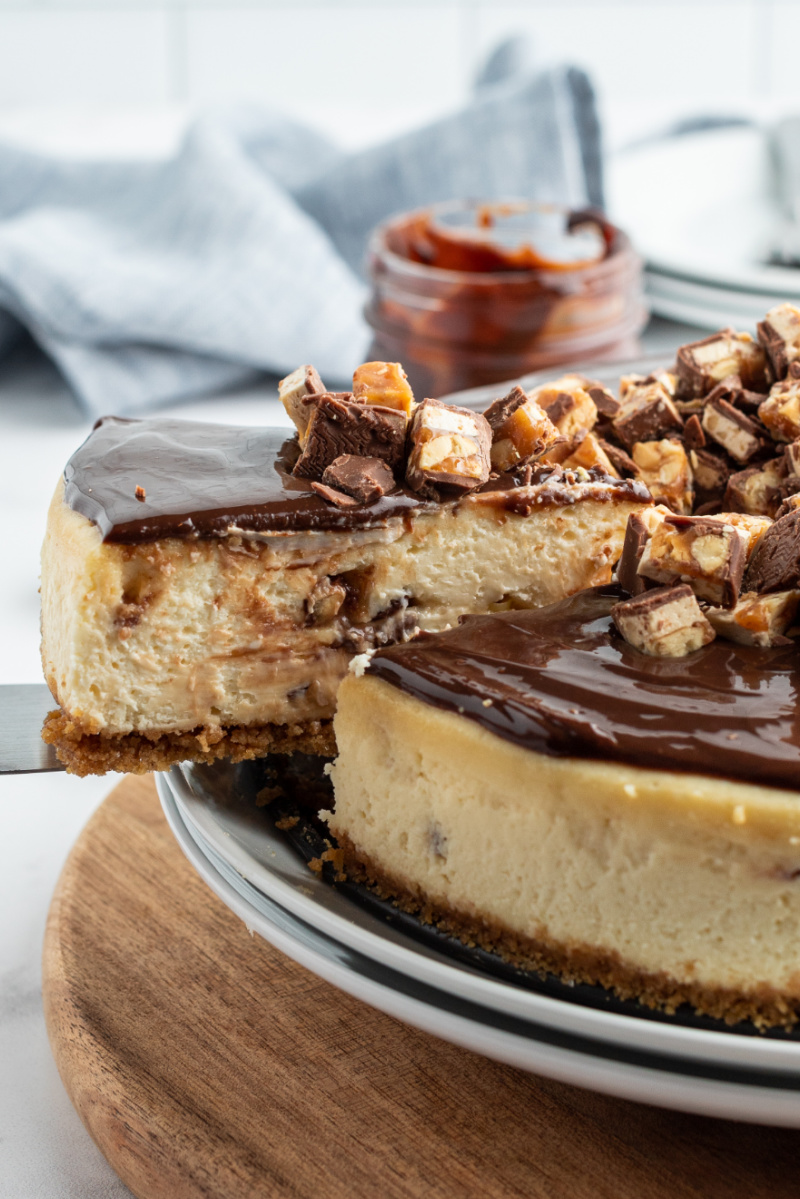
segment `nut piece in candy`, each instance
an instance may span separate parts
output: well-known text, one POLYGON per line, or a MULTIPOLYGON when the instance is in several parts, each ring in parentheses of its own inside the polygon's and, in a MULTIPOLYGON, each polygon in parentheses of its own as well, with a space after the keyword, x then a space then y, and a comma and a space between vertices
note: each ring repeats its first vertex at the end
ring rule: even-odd
POLYGON ((731 474, 728 481, 724 501, 725 508, 733 512, 745 513, 756 516, 774 517, 782 500, 781 489, 783 479, 781 459, 775 459, 758 466, 731 474))
POLYGON ((671 396, 660 381, 652 381, 633 386, 626 393, 621 403, 620 412, 611 424, 617 437, 629 449, 638 442, 659 440, 669 433, 682 431, 684 422, 671 396))
POLYGON ((753 420, 725 400, 715 399, 708 402, 704 407, 701 420, 703 430, 737 462, 744 465, 765 448, 766 442, 763 431, 753 420))
POLYGON ((411 489, 435 499, 439 498, 439 489, 449 492, 464 492, 479 486, 488 480, 490 467, 491 428, 483 416, 462 408, 447 405, 435 399, 426 399, 416 407, 409 428, 409 453, 406 470, 406 480, 411 489))
POLYGON ((664 503, 675 512, 689 514, 692 508, 693 483, 691 469, 684 447, 677 441, 665 440, 636 443, 632 450, 632 456, 641 480, 649 489, 655 501, 664 503))
POLYGON ((738 375, 745 389, 766 392, 769 380, 767 359, 763 347, 747 333, 740 333, 728 328, 696 342, 681 346, 677 355, 678 393, 682 400, 706 396, 719 383, 729 375, 738 375))
POLYGON ((757 329, 759 340, 764 347, 773 368, 776 379, 784 379, 792 362, 800 358, 800 309, 791 303, 784 303, 769 310, 764 320, 758 324, 757 329))
POLYGON ((800 600, 800 592, 795 589, 763 595, 752 592, 744 593, 732 609, 709 608, 706 615, 718 635, 741 644, 765 647, 786 643, 785 633, 793 624, 800 600))
POLYGON ((536 400, 531 397, 519 386, 515 386, 506 396, 493 402, 484 414, 492 430, 491 463, 493 469, 503 472, 532 461, 551 447, 560 436, 559 431, 536 400))
POLYGON ((306 432, 303 450, 293 469, 293 475, 319 481, 327 467, 343 454, 380 458, 395 472, 401 471, 404 456, 407 419, 404 413, 388 408, 356 402, 347 393, 340 395, 326 393, 313 399, 311 406, 311 416, 306 432))
POLYGON ((761 593, 777 592, 796 588, 800 582, 800 508, 796 508, 774 522, 759 539, 752 554, 745 577, 745 590, 761 593))
POLYGON ((540 387, 529 393, 541 406, 563 436, 571 438, 580 430, 591 431, 597 420, 597 408, 585 386, 588 382, 583 376, 573 375, 566 375, 553 383, 540 387))
POLYGON ((322 484, 338 490, 364 504, 371 503, 394 489, 395 480, 391 470, 385 462, 375 457, 367 457, 345 454, 335 459, 325 470, 322 477, 322 484))
POLYGON ((800 380, 791 375, 783 381, 775 384, 770 391, 769 395, 759 406, 758 415, 776 441, 792 442, 800 436, 800 380))
POLYGON ((357 367, 353 375, 353 395, 357 401, 378 405, 402 411, 409 417, 415 405, 413 393, 401 364, 384 362, 368 362, 357 367))
POLYGON ((697 596, 728 607, 736 603, 747 560, 747 537, 744 532, 714 517, 677 517, 671 514, 657 526, 644 548, 638 567, 639 575, 659 583, 688 582, 697 596))
POLYGON ((745 534, 747 540, 746 553, 748 562, 757 543, 766 530, 771 527, 773 521, 769 518, 764 516, 727 511, 717 514, 716 519, 733 526, 745 534))
POLYGON ((580 467, 585 469, 598 468, 606 475, 613 478, 619 478, 619 473, 597 437, 592 433, 588 433, 571 447, 571 453, 564 459, 562 464, 565 470, 580 467))
POLYGON ((339 582, 326 576, 320 579, 305 600, 306 625, 326 625, 333 621, 344 604, 347 597, 346 588, 339 582))
POLYGON ((287 413, 297 428, 299 444, 303 448, 306 431, 311 415, 311 397, 325 393, 326 389, 319 375, 313 366, 307 364, 297 368, 278 383, 279 396, 287 413))
POLYGON ((714 639, 716 633, 698 605, 697 599, 688 585, 650 590, 614 606, 610 612, 618 630, 627 643, 648 655, 664 657, 682 657, 702 647, 714 639))

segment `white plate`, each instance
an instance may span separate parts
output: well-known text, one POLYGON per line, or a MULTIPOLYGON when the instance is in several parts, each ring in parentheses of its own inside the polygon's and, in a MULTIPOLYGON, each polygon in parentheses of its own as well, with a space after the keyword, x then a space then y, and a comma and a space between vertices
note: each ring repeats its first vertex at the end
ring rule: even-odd
POLYGON ((800 1087, 800 1042, 693 1027, 645 1014, 628 1015, 545 994, 493 977, 407 935, 312 873, 282 833, 273 828, 267 813, 253 804, 255 785, 247 780, 252 768, 221 764, 211 767, 174 767, 168 777, 175 805, 188 829, 241 879, 281 907, 332 939, 394 972, 501 1015, 537 1024, 570 1036, 585 1038, 616 1048, 671 1056, 711 1067, 758 1070, 790 1078, 800 1087))
POLYGON ((344 991, 405 1022, 460 1046, 537 1074, 623 1098, 692 1113, 800 1128, 800 1078, 667 1056, 633 1047, 629 1041, 613 1045, 498 1013, 394 971, 331 938, 275 903, 242 878, 183 818, 170 786, 176 775, 155 777, 164 812, 183 852, 212 890, 247 926, 300 964, 344 991))

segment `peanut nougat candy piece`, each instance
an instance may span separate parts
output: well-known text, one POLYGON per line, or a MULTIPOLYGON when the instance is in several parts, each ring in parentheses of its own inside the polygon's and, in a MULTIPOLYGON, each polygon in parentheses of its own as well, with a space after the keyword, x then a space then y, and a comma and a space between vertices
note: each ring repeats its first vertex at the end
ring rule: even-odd
POLYGON ((746 536, 746 555, 748 563, 756 545, 765 532, 770 528, 773 522, 769 517, 730 511, 725 511, 718 514, 716 518, 728 524, 732 525, 746 536))
POLYGON ((779 380, 785 377, 792 363, 800 358, 800 308, 790 303, 784 303, 770 309, 764 320, 757 325, 758 338, 765 350, 773 369, 775 378, 779 380))
POLYGON ((658 524, 644 548, 638 567, 640 575, 655 582, 669 584, 681 581, 690 584, 695 594, 714 603, 729 607, 736 603, 747 562, 747 537, 744 532, 716 517, 680 517, 673 514, 658 524))
POLYGON ((732 469, 725 455, 708 449, 692 449, 687 451, 694 482, 696 505, 722 502, 732 469))
POLYGON ((724 501, 725 508, 731 511, 766 517, 774 517, 782 501, 782 486, 785 476, 784 465, 782 459, 775 459, 755 467, 731 474, 728 480, 724 501))
POLYGON ((406 470, 406 481, 411 489, 435 499, 440 498, 440 490, 446 494, 470 491, 486 482, 489 476, 492 430, 484 416, 462 408, 447 405, 435 399, 426 399, 416 406, 409 428, 409 452, 406 470))
POLYGON ((484 414, 492 430, 491 463, 493 469, 503 472, 534 461, 560 439, 559 431, 533 396, 529 396, 521 387, 515 385, 507 395, 493 402, 484 414))
POLYGON ((588 433, 582 438, 578 438, 576 444, 572 445, 570 454, 564 459, 562 464, 565 470, 580 468, 587 470, 594 468, 601 470, 605 475, 614 478, 620 478, 619 473, 600 441, 593 433, 588 433))
POLYGON ((692 511, 693 491, 693 479, 688 457, 683 446, 679 441, 664 439, 659 441, 641 442, 633 446, 632 456, 641 480, 649 489, 655 501, 664 503, 676 513, 688 514, 692 511))
POLYGON ((376 361, 362 364, 355 369, 353 376, 353 393, 355 400, 371 404, 375 404, 401 411, 410 416, 415 405, 415 400, 405 372, 401 364, 376 361))
POLYGON ((759 539, 752 553, 745 577, 745 589, 763 594, 794 589, 800 586, 800 508, 795 508, 774 522, 759 539))
POLYGON ((313 397, 325 393, 326 389, 319 375, 313 366, 307 364, 301 366, 280 381, 278 385, 279 396, 287 413, 297 428, 299 444, 303 447, 308 424, 310 420, 313 397))
POLYGON ((758 411, 759 417, 775 440, 783 442, 791 442, 800 437, 800 362, 791 365, 789 374, 784 380, 773 385, 768 396, 760 405, 758 411))
POLYGON ((626 393, 620 404, 620 411, 612 422, 614 433, 622 444, 630 450, 636 442, 657 441, 672 432, 679 432, 683 429, 684 421, 671 396, 660 381, 654 380, 632 386, 626 393))
POLYGON ((311 406, 311 416, 306 430, 302 452, 293 469, 293 475, 320 482, 326 469, 342 455, 375 458, 385 461, 396 477, 402 477, 407 421, 405 414, 393 409, 354 401, 350 393, 325 393, 314 397, 311 406))
POLYGON ((662 505, 655 505, 631 514, 628 519, 622 553, 616 569, 616 577, 620 587, 631 595, 638 595, 647 589, 648 583, 647 579, 638 573, 638 567, 647 544, 657 526, 667 517, 672 515, 671 510, 662 505))
POLYGON ((535 389, 530 395, 537 400, 555 426, 564 437, 571 438, 581 431, 591 431, 597 422, 598 410, 587 389, 591 384, 581 375, 565 375, 554 382, 535 389))
POLYGON ((738 375, 745 389, 766 392, 771 381, 771 372, 763 347, 748 334, 727 328, 696 342, 681 346, 677 355, 678 395, 683 399, 705 397, 719 383, 729 375, 738 375))
POLYGON ((744 593, 731 609, 709 608, 705 614, 718 635, 740 644, 764 647, 787 643, 786 632, 794 623, 800 601, 800 591, 790 590, 762 595, 752 592, 744 593))
POLYGON ((713 398, 704 405, 701 421, 704 432, 719 445, 740 465, 745 465, 768 446, 769 440, 763 427, 744 413, 722 398, 713 398))
POLYGON ((614 606, 611 611, 615 625, 626 642, 642 652, 658 657, 682 657, 711 642, 716 635, 713 628, 703 613, 691 588, 687 585, 650 590, 614 606))

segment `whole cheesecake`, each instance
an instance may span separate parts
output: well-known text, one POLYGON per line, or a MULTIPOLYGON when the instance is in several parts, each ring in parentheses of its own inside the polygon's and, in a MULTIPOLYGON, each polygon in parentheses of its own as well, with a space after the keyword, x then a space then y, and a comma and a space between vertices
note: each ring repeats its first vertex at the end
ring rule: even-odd
POLYGON ((553 971, 566 979, 596 983, 670 1011, 686 1001, 702 1013, 732 1021, 749 1018, 761 1026, 794 1023, 800 1011, 800 667, 796 644, 746 645, 720 638, 680 657, 645 654, 622 639, 612 615, 626 595, 613 586, 597 588, 539 610, 468 618, 459 628, 375 652, 364 672, 347 676, 340 689, 335 726, 339 755, 333 767, 335 811, 328 817, 348 876, 366 881, 407 909, 528 969, 553 971))

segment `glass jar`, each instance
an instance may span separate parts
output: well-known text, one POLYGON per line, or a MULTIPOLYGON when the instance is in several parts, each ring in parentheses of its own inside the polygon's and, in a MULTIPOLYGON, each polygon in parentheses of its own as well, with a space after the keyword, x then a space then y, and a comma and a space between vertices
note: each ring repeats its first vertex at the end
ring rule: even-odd
POLYGON ((417 397, 436 397, 469 387, 511 379, 547 367, 584 361, 631 356, 647 315, 643 298, 642 263, 625 234, 596 213, 572 213, 562 207, 513 201, 499 204, 451 203, 397 216, 376 227, 368 245, 368 267, 373 289, 364 314, 373 331, 370 359, 402 362, 417 397), (510 213, 547 237, 555 219, 563 226, 560 250, 569 246, 564 239, 581 227, 599 230, 603 245, 590 261, 549 258, 525 244, 511 251, 492 239, 494 219, 510 213), (473 268, 451 270, 453 263, 473 268))

